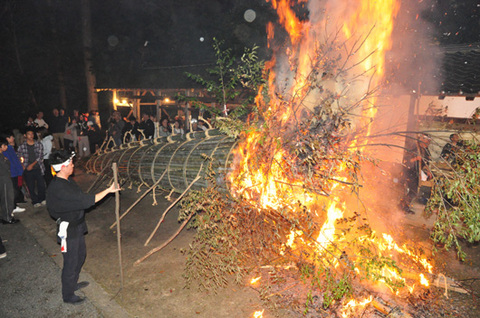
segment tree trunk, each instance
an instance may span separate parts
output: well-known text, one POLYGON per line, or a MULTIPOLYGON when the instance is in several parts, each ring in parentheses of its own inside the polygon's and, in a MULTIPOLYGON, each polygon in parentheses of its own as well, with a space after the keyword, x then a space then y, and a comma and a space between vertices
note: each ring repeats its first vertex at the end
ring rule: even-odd
POLYGON ((47 4, 49 8, 49 21, 54 43, 53 46, 54 46, 55 60, 58 83, 60 107, 66 110, 68 110, 66 89, 64 72, 62 62, 63 61, 62 56, 60 49, 58 34, 56 26, 56 21, 55 10, 52 1, 48 0, 47 4))
POLYGON ((95 90, 96 83, 96 79, 93 66, 92 55, 92 43, 91 20, 91 11, 90 0, 82 0, 81 3, 82 25, 83 50, 84 52, 84 62, 86 82, 87 87, 88 105, 88 110, 91 111, 93 110, 98 111, 98 99, 95 90))
MULTIPOLYGON (((16 34, 15 27, 15 23, 13 15, 13 12, 9 2, 8 3, 8 9, 10 17, 12 32, 13 42, 16 60, 18 67, 22 80, 25 80, 25 74, 22 63, 19 49, 18 40, 16 34)), ((28 90, 31 104, 31 108, 33 108, 38 109, 38 106, 34 92, 29 82, 28 86, 28 90)))

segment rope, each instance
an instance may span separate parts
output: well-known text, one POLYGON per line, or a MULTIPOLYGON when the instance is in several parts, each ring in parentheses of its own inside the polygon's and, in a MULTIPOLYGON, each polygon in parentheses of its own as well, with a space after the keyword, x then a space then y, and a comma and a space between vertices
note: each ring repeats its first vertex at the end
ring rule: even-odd
POLYGON ((153 189, 153 195, 152 193, 153 197, 153 201, 152 206, 157 206, 158 204, 156 200, 156 193, 155 195, 156 188, 153 189))
POLYGON ((171 196, 175 191, 175 189, 172 189, 169 194, 165 197, 168 201, 171 201, 171 196))
POLYGON ((444 282, 444 286, 445 290, 444 295, 447 299, 449 299, 448 294, 448 289, 447 278, 441 273, 439 274, 438 274, 436 282, 437 286, 441 287, 440 286, 440 278, 443 278, 444 282))

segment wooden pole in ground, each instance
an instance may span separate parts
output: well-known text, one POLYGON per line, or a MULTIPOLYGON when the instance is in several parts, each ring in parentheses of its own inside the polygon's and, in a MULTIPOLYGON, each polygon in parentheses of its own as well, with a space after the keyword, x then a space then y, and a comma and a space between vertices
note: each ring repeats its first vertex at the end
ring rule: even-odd
POLYGON ((121 215, 119 219, 110 226, 110 229, 114 229, 112 228, 117 224, 119 220, 123 219, 126 215, 127 214, 142 200, 148 193, 160 183, 164 176, 167 170, 166 168, 163 173, 159 179, 155 182, 155 184, 145 191, 129 208, 121 215))
MULTIPOLYGON (((120 202, 120 195, 119 191, 115 191, 115 212, 117 227, 117 241, 118 249, 119 263, 120 271, 121 289, 123 289, 124 284, 124 280, 122 262, 121 238, 121 234, 119 218, 120 202)), ((119 188, 118 179, 118 171, 117 164, 115 161, 112 165, 113 172, 114 176, 114 180, 115 188, 119 188)))

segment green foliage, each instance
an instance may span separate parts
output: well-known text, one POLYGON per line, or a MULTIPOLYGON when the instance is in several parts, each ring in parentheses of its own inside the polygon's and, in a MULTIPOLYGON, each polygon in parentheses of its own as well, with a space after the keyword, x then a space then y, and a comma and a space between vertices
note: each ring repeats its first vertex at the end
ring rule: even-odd
POLYGON ((242 267, 244 255, 237 248, 238 242, 240 238, 239 233, 236 229, 235 218, 224 219, 225 202, 222 198, 222 194, 213 188, 210 188, 202 191, 192 191, 181 203, 181 213, 179 219, 183 220, 191 213, 197 213, 188 227, 197 229, 197 233, 187 252, 188 259, 186 263, 186 270, 184 276, 188 285, 195 283, 200 287, 207 290, 215 290, 219 287, 225 287, 228 281, 229 275, 233 275, 236 282, 241 282, 245 272, 242 267))
POLYGON ((447 250, 453 246, 456 248, 459 258, 463 260, 465 255, 461 248, 460 238, 472 243, 480 240, 480 148, 477 141, 468 141, 464 147, 459 149, 456 153, 455 163, 452 166, 453 171, 443 176, 436 178, 432 193, 425 210, 428 216, 433 213, 437 214, 437 219, 434 225, 431 236, 433 241, 447 250))
MULTIPOLYGON (((264 82, 262 74, 264 66, 264 62, 258 60, 258 53, 257 55, 258 45, 251 48, 245 48, 243 55, 238 59, 232 55, 232 49, 222 49, 223 42, 214 38, 214 42, 213 46, 216 58, 216 67, 206 70, 211 78, 205 78, 197 74, 185 73, 188 77, 205 87, 216 99, 219 104, 223 106, 232 101, 242 93, 243 107, 237 108, 234 112, 236 118, 246 114, 246 110, 245 106, 253 102, 253 99, 257 93, 258 89, 264 82)), ((211 110, 211 107, 199 102, 194 104, 201 108, 206 108, 211 110)))

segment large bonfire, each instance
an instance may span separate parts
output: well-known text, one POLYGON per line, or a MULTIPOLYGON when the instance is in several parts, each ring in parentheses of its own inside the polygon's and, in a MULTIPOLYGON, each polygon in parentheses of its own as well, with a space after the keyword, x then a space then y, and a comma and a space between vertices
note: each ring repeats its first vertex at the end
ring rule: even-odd
MULTIPOLYGON (((394 21, 400 5, 396 0, 356 0, 341 10, 322 1, 306 1, 270 0, 283 28, 268 25, 269 45, 275 53, 266 70, 267 82, 256 97, 257 111, 250 118, 250 127, 241 135, 232 172, 229 176, 230 198, 212 188, 183 204, 187 209, 198 210, 200 200, 209 212, 195 221, 200 230, 196 243, 201 253, 191 252, 188 266, 200 263, 210 269, 206 284, 224 283, 217 273, 235 273, 240 280, 246 274, 251 275, 251 285, 260 291, 263 299, 284 305, 288 308, 328 315, 326 309, 344 317, 357 315, 369 303, 375 303, 378 310, 389 301, 398 302, 425 292, 432 265, 413 248, 396 243, 390 234, 374 231, 365 214, 369 207, 363 206, 362 195, 375 189, 365 189, 362 182, 361 167, 374 165, 375 159, 359 145, 367 144, 375 122, 376 100, 382 85, 385 66, 385 53, 391 46, 390 40, 394 21), (275 33, 288 32, 287 46, 277 44, 275 33), (298 11, 309 13, 299 18, 298 11), (197 202, 194 207, 188 203, 197 202)), ((199 277, 191 270, 186 276, 193 280, 199 277)))

